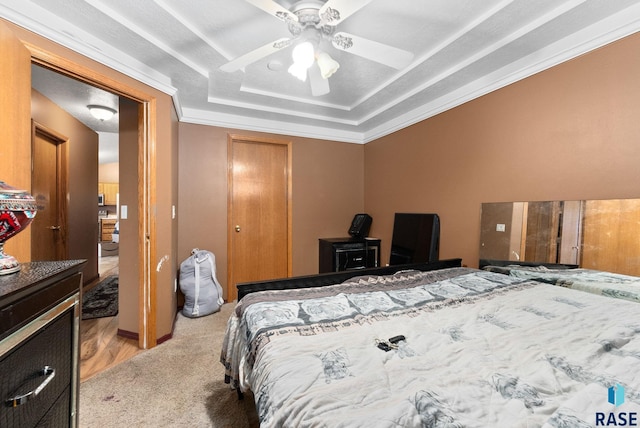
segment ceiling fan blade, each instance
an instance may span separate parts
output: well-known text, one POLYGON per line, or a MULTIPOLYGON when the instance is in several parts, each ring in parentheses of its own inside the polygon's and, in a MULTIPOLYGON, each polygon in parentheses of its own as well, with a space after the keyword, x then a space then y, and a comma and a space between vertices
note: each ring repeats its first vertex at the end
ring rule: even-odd
POLYGON ((291 12, 274 1, 270 0, 244 0, 249 3, 250 3, 259 8, 274 16, 279 19, 286 22, 291 21, 298 21, 298 17, 291 12))
POLYGON ((333 46, 339 49, 362 57, 396 69, 401 69, 409 65, 413 59, 414 54, 410 52, 384 44, 343 32, 339 32, 333 35, 332 42, 333 46))
POLYGON ((308 75, 310 83, 312 95, 315 96, 320 96, 328 94, 330 92, 329 81, 321 76, 320 70, 317 64, 315 64, 308 69, 308 75))
POLYGON ((234 72, 243 68, 283 48, 288 46, 292 43, 292 39, 286 38, 282 38, 267 44, 243 55, 221 66, 219 69, 226 72, 234 72))
POLYGON ((324 23, 322 24, 336 25, 344 20, 371 2, 373 0, 328 0, 319 10, 319 15, 324 23))

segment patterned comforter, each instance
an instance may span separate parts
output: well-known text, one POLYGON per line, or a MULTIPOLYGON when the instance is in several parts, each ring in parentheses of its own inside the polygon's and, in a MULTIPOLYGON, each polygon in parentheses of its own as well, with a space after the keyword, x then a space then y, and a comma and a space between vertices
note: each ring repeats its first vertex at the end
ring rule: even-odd
POLYGON ((640 316, 637 303, 581 292, 521 278, 467 268, 456 268, 429 272, 406 272, 384 277, 358 277, 340 285, 311 289, 255 292, 242 299, 229 321, 221 357, 230 383, 244 391, 252 390, 262 427, 584 427, 595 425, 596 419, 612 412, 640 412, 640 316), (386 352, 376 344, 398 335, 406 337, 386 352), (619 391, 614 405, 608 401, 609 389, 619 391))
POLYGON ((602 271, 586 269, 551 269, 541 266, 534 267, 513 265, 504 267, 488 266, 483 269, 485 270, 502 273, 516 277, 530 279, 579 290, 637 302, 640 302, 640 277, 626 275, 602 271))

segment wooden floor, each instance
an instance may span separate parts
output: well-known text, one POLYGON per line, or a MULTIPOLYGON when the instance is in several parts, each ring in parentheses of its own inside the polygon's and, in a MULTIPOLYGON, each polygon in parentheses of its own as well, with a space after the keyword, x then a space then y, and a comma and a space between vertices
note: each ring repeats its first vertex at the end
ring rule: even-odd
MULTIPOLYGON (((80 354, 80 378, 81 382, 86 380, 106 369, 126 360, 141 352, 136 340, 128 339, 117 335, 118 325, 118 320, 116 315, 115 317, 102 318, 80 321, 80 339, 81 343, 80 354)), ((100 278, 103 279, 110 275, 118 275, 118 256, 99 257, 99 270, 100 278)), ((99 280, 85 286, 84 292, 97 284, 99 280)))

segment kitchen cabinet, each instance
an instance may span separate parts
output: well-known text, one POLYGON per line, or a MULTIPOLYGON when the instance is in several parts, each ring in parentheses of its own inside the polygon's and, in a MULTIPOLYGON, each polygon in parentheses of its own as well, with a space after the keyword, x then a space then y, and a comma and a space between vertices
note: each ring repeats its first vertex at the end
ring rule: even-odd
POLYGON ((98 194, 104 194, 104 205, 117 205, 117 199, 119 191, 119 183, 107 183, 103 182, 98 184, 98 194))
POLYGON ((115 229, 115 224, 116 226, 117 219, 113 219, 103 218, 101 221, 101 227, 100 240, 105 241, 112 242, 112 235, 115 229))

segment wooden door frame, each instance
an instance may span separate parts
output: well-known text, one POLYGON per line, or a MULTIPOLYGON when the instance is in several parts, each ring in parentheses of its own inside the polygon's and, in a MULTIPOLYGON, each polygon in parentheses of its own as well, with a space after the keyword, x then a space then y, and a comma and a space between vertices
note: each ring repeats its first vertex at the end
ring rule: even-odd
POLYGON ((157 343, 156 319, 157 309, 156 295, 157 279, 156 271, 151 268, 151 261, 156 259, 156 219, 150 207, 156 207, 156 118, 157 100, 149 94, 81 65, 45 50, 26 41, 21 41, 31 54, 31 63, 35 64, 139 103, 138 123, 138 237, 137 254, 139 294, 138 329, 138 346, 143 349, 154 348, 157 343))
MULTIPOLYGON (((68 259, 68 229, 67 218, 68 206, 66 198, 68 183, 68 144, 69 138, 53 129, 46 126, 32 119, 31 145, 32 149, 32 157, 35 150, 35 141, 37 133, 43 135, 56 143, 57 161, 58 180, 56 184, 58 196, 58 211, 60 224, 62 229, 61 233, 63 237, 62 244, 56 248, 56 254, 58 258, 64 259, 68 259)), ((33 159, 32 164, 31 173, 33 178, 33 159)))
POLYGON ((227 139, 227 159, 228 163, 227 194, 227 281, 227 290, 234 284, 233 271, 233 256, 232 235, 234 226, 233 211, 233 144, 237 142, 253 144, 273 144, 287 146, 287 250, 287 276, 292 276, 292 172, 292 146, 290 141, 263 137, 234 134, 228 134, 227 139))

